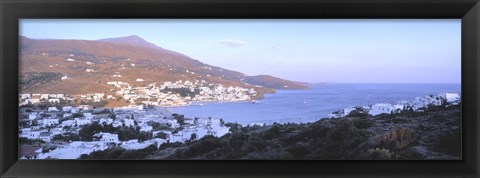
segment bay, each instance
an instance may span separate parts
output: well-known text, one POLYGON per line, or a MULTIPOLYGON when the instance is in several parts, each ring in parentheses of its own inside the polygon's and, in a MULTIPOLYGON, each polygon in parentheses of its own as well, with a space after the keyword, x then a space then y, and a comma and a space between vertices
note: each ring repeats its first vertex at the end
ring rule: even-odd
POLYGON ((271 124, 275 122, 280 123, 286 123, 290 122, 297 123, 313 122, 323 118, 327 118, 329 113, 351 106, 366 106, 372 104, 384 102, 395 103, 401 100, 412 100, 416 97, 428 95, 436 95, 443 92, 461 92, 461 84, 326 84, 328 85, 314 86, 309 90, 278 90, 273 94, 266 94, 265 98, 258 100, 259 102, 255 104, 251 102, 207 102, 200 106, 193 105, 189 106, 167 108, 170 112, 182 114, 189 118, 197 117, 204 118, 211 117, 225 120, 227 122, 239 123, 244 125, 254 123, 271 124))

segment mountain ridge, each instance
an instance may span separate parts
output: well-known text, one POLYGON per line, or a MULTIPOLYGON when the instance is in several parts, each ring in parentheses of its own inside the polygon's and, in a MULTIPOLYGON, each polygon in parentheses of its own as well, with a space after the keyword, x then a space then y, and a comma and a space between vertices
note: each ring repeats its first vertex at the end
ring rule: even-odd
MULTIPOLYGON (((131 83, 141 85, 147 83, 183 80, 205 80, 209 82, 249 88, 253 88, 262 92, 274 92, 273 89, 282 89, 279 84, 273 85, 269 84, 268 80, 260 80, 263 82, 251 83, 247 82, 257 76, 248 76, 243 73, 209 65, 180 53, 161 48, 135 35, 123 37, 94 40, 85 40, 33 39, 20 35, 20 72, 22 76, 30 73, 55 72, 68 76, 69 80, 55 80, 45 83, 40 83, 32 86, 22 87, 21 90, 27 92, 60 92, 76 94, 88 92, 99 92, 108 90, 107 81, 122 80, 131 83), (111 78, 116 74, 121 74, 123 78, 111 78), (145 83, 135 82, 139 78, 145 79, 145 83), (245 78, 251 78, 245 82, 245 78)), ((287 89, 308 89, 299 82, 290 81, 282 79, 281 83, 292 87, 287 89)))

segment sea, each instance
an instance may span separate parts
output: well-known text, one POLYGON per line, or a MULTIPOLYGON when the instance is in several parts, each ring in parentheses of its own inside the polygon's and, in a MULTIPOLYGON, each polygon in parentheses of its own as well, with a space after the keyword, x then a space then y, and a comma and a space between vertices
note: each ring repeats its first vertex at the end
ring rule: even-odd
POLYGON ((328 118, 328 114, 338 110, 353 106, 365 106, 377 103, 385 102, 394 104, 402 100, 412 101, 417 97, 429 95, 435 95, 446 92, 452 92, 461 93, 461 84, 326 84, 324 85, 314 86, 307 90, 278 90, 273 94, 266 94, 264 98, 257 100, 259 102, 213 102, 195 103, 195 105, 188 106, 167 108, 167 110, 173 113, 183 114, 187 117, 195 117, 204 118, 211 117, 224 120, 226 122, 238 123, 243 125, 256 124, 291 123, 304 123, 318 121, 319 119, 328 118))

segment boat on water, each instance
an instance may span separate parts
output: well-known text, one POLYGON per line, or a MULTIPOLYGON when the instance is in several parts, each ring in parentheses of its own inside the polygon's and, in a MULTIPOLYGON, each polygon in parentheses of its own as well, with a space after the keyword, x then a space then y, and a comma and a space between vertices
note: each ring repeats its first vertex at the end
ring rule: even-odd
POLYGON ((259 102, 260 101, 254 100, 252 100, 252 104, 258 104, 259 102))

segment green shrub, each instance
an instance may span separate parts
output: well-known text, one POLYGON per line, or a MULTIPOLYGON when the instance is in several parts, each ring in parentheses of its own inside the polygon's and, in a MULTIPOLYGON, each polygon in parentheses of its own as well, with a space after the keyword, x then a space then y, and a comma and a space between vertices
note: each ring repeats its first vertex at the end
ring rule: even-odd
POLYGON ((376 142, 376 146, 380 146, 384 148, 392 149, 393 150, 397 150, 405 148, 415 143, 416 143, 417 140, 416 140, 414 132, 409 128, 396 128, 391 130, 377 138, 376 142))
POLYGON ((395 159, 395 155, 390 150, 382 148, 376 148, 372 149, 368 149, 367 151, 363 152, 359 155, 359 159, 376 160, 386 160, 395 159))
POLYGON ((354 124, 356 128, 361 129, 367 129, 373 126, 374 124, 375 123, 371 120, 366 118, 358 118, 360 119, 355 119, 353 120, 353 124, 354 124))

